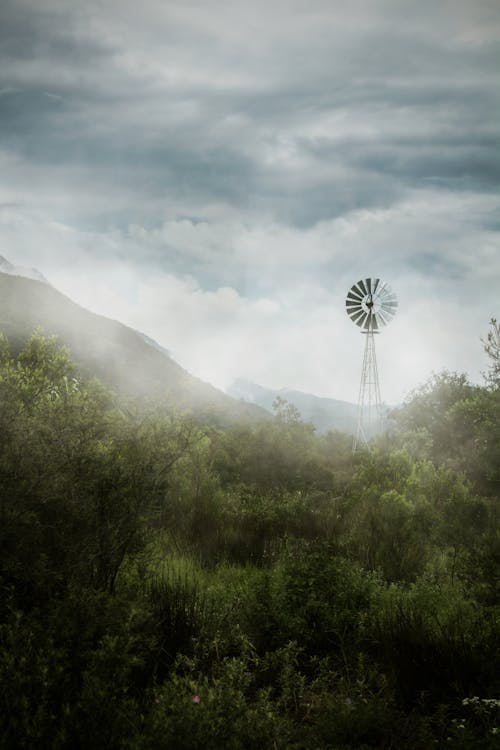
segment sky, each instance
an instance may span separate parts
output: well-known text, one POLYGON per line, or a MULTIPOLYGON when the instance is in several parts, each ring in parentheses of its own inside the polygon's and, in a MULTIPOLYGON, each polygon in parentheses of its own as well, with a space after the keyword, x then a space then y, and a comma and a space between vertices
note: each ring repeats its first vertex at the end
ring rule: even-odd
POLYGON ((481 344, 491 317, 499 314, 500 280, 500 6, 496 0, 265 0, 42 0, 0 0, 0 254, 16 265, 37 267, 55 287, 92 311, 117 319, 157 339, 186 370, 223 389, 240 376, 271 388, 289 388, 356 402, 364 340, 345 312, 346 291, 360 278, 379 277, 390 285, 400 301, 396 317, 376 340, 382 398, 395 404, 441 369, 466 373, 478 383, 488 363, 481 344))

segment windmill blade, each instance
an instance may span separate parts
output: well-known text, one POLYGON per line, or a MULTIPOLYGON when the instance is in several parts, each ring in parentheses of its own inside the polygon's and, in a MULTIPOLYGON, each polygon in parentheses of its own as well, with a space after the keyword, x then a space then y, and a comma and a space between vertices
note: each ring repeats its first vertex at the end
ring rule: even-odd
POLYGON ((348 292, 348 297, 352 297, 358 299, 360 302, 364 297, 364 296, 360 290, 354 289, 354 287, 348 292))
POLYGON ((360 325, 359 321, 365 314, 363 310, 360 310, 360 311, 350 314, 351 319, 357 324, 360 325))
POLYGON ((378 326, 377 313, 373 313, 372 318, 372 328, 375 332, 376 331, 378 330, 378 326))
POLYGON ((381 302, 381 306, 388 309, 393 309, 397 308, 397 301, 392 300, 388 301, 386 300, 382 300, 381 302))
POLYGON ((357 323, 361 328, 364 328, 365 326, 366 321, 369 316, 368 317, 368 313, 363 312, 363 314, 362 316, 357 323))
POLYGON ((377 278, 376 278, 372 281, 374 282, 373 287, 373 294, 375 294, 379 285, 380 280, 377 278))
POLYGON ((386 314, 381 310, 379 310, 378 314, 379 322, 381 322, 383 326, 386 326, 388 324, 389 320, 386 316, 386 314))
POLYGON ((383 301, 381 305, 381 308, 386 310, 395 312, 397 308, 397 303, 383 301))
POLYGON ((362 307, 357 307, 353 308, 348 308, 347 311, 348 314, 351 318, 359 313, 364 312, 362 307))
POLYGON ((372 293, 371 278, 367 278, 366 280, 365 278, 365 283, 368 290, 368 292, 371 296, 372 293))
POLYGON ((382 312, 385 316, 387 318, 390 320, 391 319, 394 317, 395 313, 396 312, 391 309, 387 309, 383 307, 382 307, 379 312, 382 312))
POLYGON ((387 294, 388 293, 387 284, 383 281, 378 287, 377 292, 377 296, 379 299, 383 299, 387 294))
POLYGON ((358 309, 349 311, 348 312, 349 317, 355 322, 356 322, 356 318, 360 317, 364 312, 362 309, 358 309))
POLYGON ((347 315, 348 313, 349 317, 353 319, 359 315, 363 312, 363 308, 361 307, 355 307, 357 308, 352 308, 349 310, 347 310, 347 315))
POLYGON ((354 322, 359 326, 362 326, 364 318, 365 318, 366 314, 364 311, 362 311, 355 317, 357 318, 353 318, 354 322))
POLYGON ((360 297, 355 295, 351 293, 350 292, 346 298, 346 301, 355 302, 359 304, 361 304, 363 300, 363 297, 360 297))
POLYGON ((357 285, 363 292, 364 296, 368 295, 368 291, 367 288, 366 288, 363 280, 359 280, 357 283, 357 285))
POLYGON ((360 297, 355 295, 350 292, 347 296, 346 298, 346 302, 361 304, 363 300, 363 297, 360 297))
POLYGON ((346 299, 346 307, 349 308, 361 308, 362 304, 361 300, 358 300, 346 299))
POLYGON ((362 289, 360 285, 360 281, 351 288, 351 292, 352 292, 359 295, 362 300, 366 295, 364 291, 362 289))
POLYGON ((382 298, 381 303, 387 305, 397 307, 398 305, 397 299, 393 296, 390 297, 382 298))

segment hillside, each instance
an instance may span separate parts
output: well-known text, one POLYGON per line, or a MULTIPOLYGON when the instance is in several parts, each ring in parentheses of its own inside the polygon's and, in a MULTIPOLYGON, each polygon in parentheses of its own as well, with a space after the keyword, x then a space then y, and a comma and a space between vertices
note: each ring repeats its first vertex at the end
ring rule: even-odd
POLYGON ((0 329, 8 338, 13 350, 17 351, 38 326, 47 334, 55 334, 70 351, 72 357, 82 372, 88 376, 95 376, 114 389, 127 396, 152 399, 165 399, 180 409, 193 411, 213 421, 223 423, 241 419, 267 418, 268 414, 256 405, 242 403, 223 393, 212 386, 192 376, 173 360, 168 353, 146 337, 121 323, 93 313, 83 308, 46 283, 22 276, 0 273, 0 329))
POLYGON ((304 421, 312 423, 320 435, 332 430, 337 430, 350 434, 354 434, 356 429, 357 406, 352 403, 334 399, 320 397, 299 391, 285 388, 278 390, 269 389, 243 379, 238 379, 232 383, 227 392, 233 397, 240 399, 246 403, 255 404, 272 412, 272 405, 277 397, 283 398, 296 406, 304 421))

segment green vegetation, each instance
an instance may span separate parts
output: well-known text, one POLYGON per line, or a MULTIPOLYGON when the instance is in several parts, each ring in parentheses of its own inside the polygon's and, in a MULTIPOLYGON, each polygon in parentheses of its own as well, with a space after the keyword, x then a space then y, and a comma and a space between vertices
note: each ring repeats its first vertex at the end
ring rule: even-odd
POLYGON ((50 748, 218 750, 228 749, 339 750, 451 748, 494 750, 500 733, 499 581, 500 577, 500 386, 498 364, 498 325, 493 320, 485 344, 492 364, 482 387, 471 385, 464 376, 444 372, 430 380, 394 414, 394 428, 367 451, 351 455, 351 438, 337 432, 318 437, 290 403, 277 401, 274 420, 218 426, 197 421, 156 403, 153 408, 117 397, 97 381, 83 378, 57 343, 37 333, 13 356, 5 338, 0 345, 0 499, 1 503, 0 728, 1 748, 50 748))

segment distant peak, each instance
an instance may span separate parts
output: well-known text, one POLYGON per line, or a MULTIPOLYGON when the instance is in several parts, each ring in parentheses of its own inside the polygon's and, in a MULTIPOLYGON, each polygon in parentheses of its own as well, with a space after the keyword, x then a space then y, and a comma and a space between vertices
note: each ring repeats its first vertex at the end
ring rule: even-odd
POLYGON ((41 282, 50 285, 48 281, 41 272, 34 268, 29 268, 20 266, 16 266, 11 263, 4 256, 0 255, 0 272, 5 274, 23 277, 41 282))
POLYGON ((14 268, 14 267, 7 259, 0 255, 0 269, 4 272, 11 272, 14 268))

